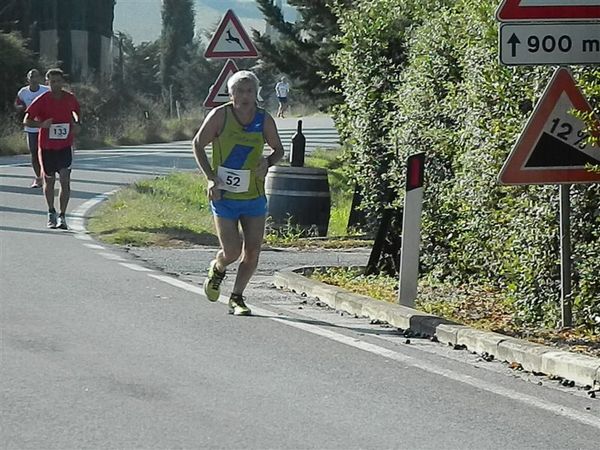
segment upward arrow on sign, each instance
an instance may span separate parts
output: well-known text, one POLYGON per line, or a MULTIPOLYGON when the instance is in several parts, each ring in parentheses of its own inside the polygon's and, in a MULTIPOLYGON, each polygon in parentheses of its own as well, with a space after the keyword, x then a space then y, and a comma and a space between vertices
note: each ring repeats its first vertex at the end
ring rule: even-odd
POLYGON ((600 0, 503 0, 496 13, 497 20, 502 22, 527 21, 580 20, 600 20, 600 0))

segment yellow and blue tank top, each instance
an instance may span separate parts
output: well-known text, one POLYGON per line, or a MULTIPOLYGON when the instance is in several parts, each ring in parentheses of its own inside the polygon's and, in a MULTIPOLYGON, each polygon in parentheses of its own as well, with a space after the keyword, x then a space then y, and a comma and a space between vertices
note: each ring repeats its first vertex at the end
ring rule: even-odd
POLYGON ((255 170, 263 154, 264 148, 264 140, 263 131, 265 116, 265 109, 257 108, 256 113, 251 123, 246 126, 241 125, 233 114, 232 103, 221 106, 225 109, 225 120, 223 129, 219 136, 212 142, 212 166, 215 174, 219 166, 239 170, 250 170, 250 184, 247 192, 238 193, 223 191, 223 198, 239 200, 255 199, 265 194, 264 179, 259 179, 256 175, 255 170))

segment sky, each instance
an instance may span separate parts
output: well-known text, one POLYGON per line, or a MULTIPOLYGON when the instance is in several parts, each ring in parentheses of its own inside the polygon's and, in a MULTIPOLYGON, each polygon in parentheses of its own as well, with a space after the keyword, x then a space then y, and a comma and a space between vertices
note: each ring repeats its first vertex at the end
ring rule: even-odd
MULTIPOLYGON (((154 40, 160 36, 161 26, 161 0, 116 0, 114 25, 114 31, 121 31, 130 35, 136 44, 145 41, 154 40)), ((254 0, 194 0, 196 17, 195 16, 196 31, 198 32, 204 29, 212 29, 220 20, 228 9, 233 10, 250 36, 253 28, 263 33, 265 29, 265 21, 254 0)), ((290 9, 284 6, 284 13, 288 21, 291 14, 290 9)))

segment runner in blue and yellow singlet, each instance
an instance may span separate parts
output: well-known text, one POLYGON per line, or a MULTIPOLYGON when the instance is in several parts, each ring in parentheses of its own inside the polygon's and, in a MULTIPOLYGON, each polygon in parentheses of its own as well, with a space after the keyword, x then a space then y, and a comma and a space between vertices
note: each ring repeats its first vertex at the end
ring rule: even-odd
POLYGON ((269 166, 276 164, 283 156, 284 152, 274 120, 270 114, 257 106, 258 78, 250 71, 240 71, 232 75, 227 84, 231 102, 212 110, 208 115, 193 140, 193 145, 196 161, 208 180, 208 194, 221 247, 208 269, 208 276, 204 283, 204 291, 209 301, 217 301, 220 294, 220 286, 225 275, 227 266, 242 257, 229 301, 229 312, 235 315, 250 315, 250 310, 245 303, 243 292, 256 269, 264 236, 265 221, 267 212, 264 182, 269 166), (212 142, 212 165, 203 149, 212 142), (265 141, 273 151, 267 158, 263 156, 265 141), (238 231, 241 225, 242 237, 238 231))

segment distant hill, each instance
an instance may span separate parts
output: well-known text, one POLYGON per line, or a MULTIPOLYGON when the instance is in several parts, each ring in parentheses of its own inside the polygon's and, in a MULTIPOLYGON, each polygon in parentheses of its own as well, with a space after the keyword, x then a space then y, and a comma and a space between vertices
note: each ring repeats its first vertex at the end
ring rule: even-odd
MULTIPOLYGON (((161 29, 161 0, 117 0, 115 7, 114 30, 123 32, 130 35, 136 43, 158 39, 161 29)), ((196 0, 195 4, 197 32, 206 29, 212 29, 228 9, 233 9, 248 32, 253 28, 263 32, 265 28, 265 22, 255 2, 246 0, 196 0)))

